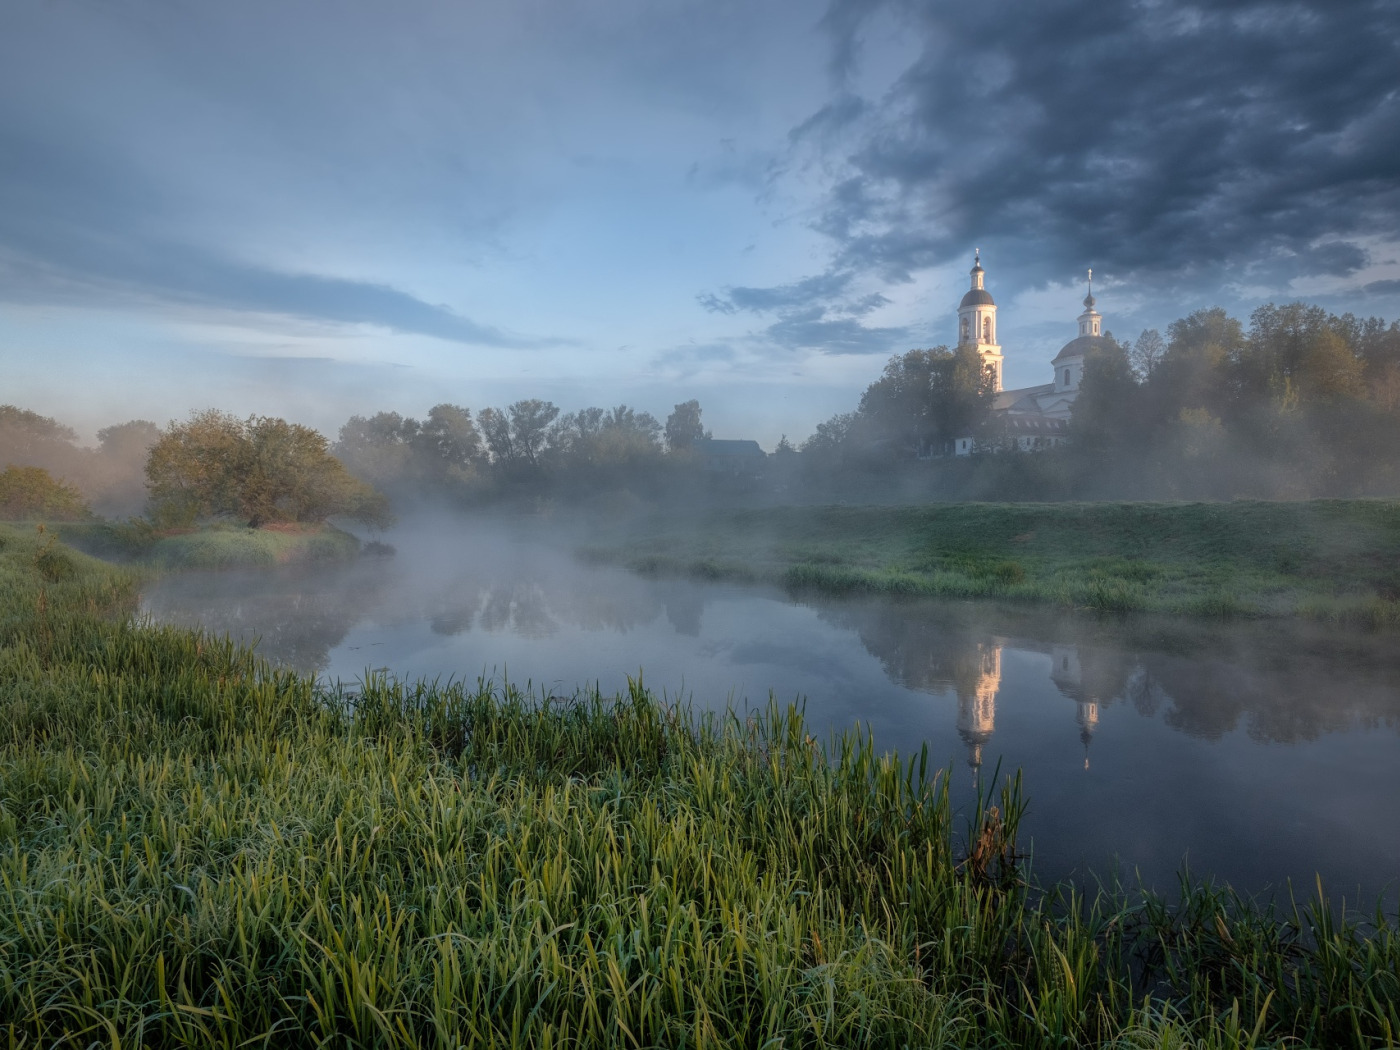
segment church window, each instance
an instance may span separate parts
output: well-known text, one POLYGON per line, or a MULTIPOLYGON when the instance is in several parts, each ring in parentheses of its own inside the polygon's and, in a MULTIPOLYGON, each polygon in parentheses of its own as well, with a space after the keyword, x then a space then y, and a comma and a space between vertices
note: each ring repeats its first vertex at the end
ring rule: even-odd
POLYGON ((962 338, 965 342, 968 338, 969 332, 969 326, 968 322, 965 318, 962 323, 962 338))
POLYGON ((1063 380, 1065 387, 1069 386, 1070 382, 1070 371, 1068 368, 1064 370, 1064 376, 1063 380))
POLYGON ((991 322, 990 318, 984 318, 983 325, 983 342, 988 343, 992 342, 991 335, 991 322))

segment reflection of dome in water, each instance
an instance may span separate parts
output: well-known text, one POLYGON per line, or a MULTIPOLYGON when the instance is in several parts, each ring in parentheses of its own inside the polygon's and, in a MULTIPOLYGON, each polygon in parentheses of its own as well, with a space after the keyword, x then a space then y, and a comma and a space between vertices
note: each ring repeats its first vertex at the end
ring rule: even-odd
POLYGON ((1089 750, 1099 719, 1098 704, 1091 700, 1077 702, 1076 720, 1080 728, 1080 738, 1084 746, 1084 767, 1087 771, 1090 765, 1089 750))
POLYGON ((968 763, 975 777, 982 761, 982 750, 993 734, 995 727, 995 702, 1001 679, 1001 645, 977 645, 977 662, 969 688, 958 688, 958 706, 957 731, 968 750, 968 763))

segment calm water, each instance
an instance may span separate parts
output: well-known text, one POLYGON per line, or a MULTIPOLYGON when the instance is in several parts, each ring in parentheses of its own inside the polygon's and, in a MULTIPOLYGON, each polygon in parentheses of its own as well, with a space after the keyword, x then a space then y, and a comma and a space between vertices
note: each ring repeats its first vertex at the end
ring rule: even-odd
POLYGON ((914 752, 926 741, 933 758, 951 765, 964 798, 978 772, 1022 768, 1030 804, 1026 828, 1041 878, 1114 870, 1168 890, 1183 863, 1252 893, 1276 889, 1289 877, 1306 892, 1321 872, 1331 893, 1370 905, 1382 891, 1393 900, 1400 873, 1400 646, 1394 636, 1370 636, 1305 625, 1194 625, 1159 619, 1110 620, 955 602, 795 600, 778 590, 639 578, 624 571, 581 564, 557 549, 459 530, 394 538, 399 556, 332 568, 171 576, 149 587, 143 607, 156 620, 199 625, 252 640, 268 658, 348 682, 383 667, 405 676, 505 679, 562 695, 595 683, 610 693, 640 673, 649 687, 706 708, 805 699, 809 719, 822 729, 863 723, 882 747, 914 752))

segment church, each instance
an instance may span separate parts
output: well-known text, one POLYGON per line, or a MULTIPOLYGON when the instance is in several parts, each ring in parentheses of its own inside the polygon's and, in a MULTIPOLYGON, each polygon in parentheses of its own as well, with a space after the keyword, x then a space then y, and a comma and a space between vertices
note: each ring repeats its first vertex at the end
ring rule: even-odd
POLYGON ((1008 390, 1002 387, 1003 354, 997 339, 996 303, 987 288, 979 251, 975 253, 970 289, 963 297, 958 307, 959 347, 974 345, 993 378, 995 392, 990 416, 977 433, 960 436, 954 442, 954 454, 963 455, 1000 449, 1030 451, 1052 447, 1065 441, 1072 406, 1078 394, 1086 358, 1093 351, 1108 344, 1102 333, 1102 317, 1095 309, 1096 301, 1092 294, 1092 269, 1089 273, 1089 293, 1083 301, 1085 309, 1078 317, 1078 335, 1064 346, 1051 362, 1053 380, 1041 385, 1008 390))

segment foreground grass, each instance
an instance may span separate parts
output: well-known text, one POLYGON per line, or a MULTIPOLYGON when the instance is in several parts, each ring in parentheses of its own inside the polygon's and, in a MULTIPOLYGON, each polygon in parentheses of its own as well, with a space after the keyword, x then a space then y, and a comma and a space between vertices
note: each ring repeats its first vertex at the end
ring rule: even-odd
POLYGON ((1306 616, 1378 626, 1400 624, 1400 501, 1336 500, 1289 503, 1251 501, 1187 504, 1109 503, 1013 504, 939 504, 914 507, 786 507, 719 513, 697 520, 654 519, 584 550, 586 556, 623 563, 641 572, 764 581, 833 593, 866 592, 1047 602, 1082 608, 1195 615, 1306 616))
POLYGON ((160 534, 144 523, 93 521, 55 525, 60 537, 102 557, 115 557, 142 563, 158 569, 202 569, 261 568, 294 563, 348 560, 359 554, 360 544, 355 536, 331 526, 249 528, 241 525, 219 524, 174 534, 160 534))
POLYGON ((1400 1034, 1400 943, 1392 921, 1334 922, 1326 902, 1268 914, 1209 887, 1187 887, 1179 904, 1120 893, 1037 892, 1020 878, 1013 847, 1022 804, 1014 781, 962 831, 937 772, 874 754, 869 741, 851 733, 820 749, 794 710, 709 722, 658 705, 638 685, 627 696, 540 703, 511 691, 373 680, 355 696, 319 694, 311 679, 269 668, 245 650, 188 632, 134 627, 123 617, 132 577, 13 529, 0 530, 0 1031, 16 1046, 471 1046, 475 1047, 1394 1046, 1400 1034))

